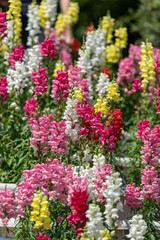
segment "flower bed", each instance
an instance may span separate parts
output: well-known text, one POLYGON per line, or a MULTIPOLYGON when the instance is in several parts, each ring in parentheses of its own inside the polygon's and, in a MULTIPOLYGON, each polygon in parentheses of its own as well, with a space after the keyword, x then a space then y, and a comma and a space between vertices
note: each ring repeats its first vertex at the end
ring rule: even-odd
POLYGON ((7 23, 5 13, 0 13, 1 27, 1 48, 0 109, 0 182, 17 183, 15 189, 0 184, 0 217, 3 228, 7 230, 11 221, 16 221, 13 231, 14 239, 33 240, 79 239, 83 240, 132 239, 159 239, 159 225, 160 181, 159 174, 160 144, 159 107, 160 95, 159 58, 160 50, 152 47, 151 43, 144 43, 140 46, 130 45, 128 57, 122 59, 122 50, 127 46, 127 28, 115 29, 114 19, 109 15, 103 17, 97 29, 93 28, 87 29, 83 46, 74 42, 67 44, 67 32, 68 26, 76 23, 78 19, 78 4, 71 2, 66 14, 58 14, 54 29, 51 28, 56 16, 56 7, 57 1, 44 0, 39 7, 34 2, 30 5, 28 15, 29 19, 28 26, 29 34, 26 51, 20 43, 20 15, 21 1, 11 2, 7 16, 7 23), (40 25, 43 29, 44 37, 42 42, 38 44, 38 36, 40 25))

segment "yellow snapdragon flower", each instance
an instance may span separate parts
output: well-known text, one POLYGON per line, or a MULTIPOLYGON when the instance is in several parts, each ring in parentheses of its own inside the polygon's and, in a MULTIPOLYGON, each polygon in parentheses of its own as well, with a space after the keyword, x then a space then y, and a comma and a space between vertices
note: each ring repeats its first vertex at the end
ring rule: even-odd
POLYGON ((125 48, 127 45, 128 36, 127 32, 127 28, 123 27, 123 28, 116 29, 115 32, 115 37, 116 37, 115 41, 115 45, 121 49, 125 48))
POLYGON ((111 238, 110 234, 108 229, 104 229, 106 230, 100 230, 100 234, 102 235, 102 240, 110 240, 111 238))
POLYGON ((59 14, 56 21, 55 26, 56 31, 58 35, 59 35, 64 32, 67 26, 67 19, 66 15, 62 14, 59 14))
POLYGON ((42 227, 44 227, 46 229, 50 229, 50 224, 51 222, 49 208, 49 203, 47 197, 40 192, 41 193, 36 193, 35 192, 33 201, 31 205, 33 207, 33 211, 31 211, 31 216, 30 221, 34 221, 35 223, 34 228, 38 229, 42 227))
POLYGON ((46 11, 45 6, 45 0, 42 0, 40 5, 39 8, 39 12, 40 22, 40 26, 43 28, 45 28, 45 23, 48 22, 49 22, 49 18, 46 17, 45 12, 46 11))
POLYGON ((120 99, 120 93, 118 91, 118 84, 116 83, 110 83, 108 86, 107 92, 108 90, 107 99, 109 99, 111 101, 119 101, 120 99))
POLYGON ((60 13, 57 18, 57 20, 55 24, 55 28, 58 35, 59 35, 65 31, 67 27, 67 25, 68 23, 72 25, 76 23, 78 21, 79 11, 79 7, 78 3, 74 2, 75 3, 71 2, 70 3, 70 4, 68 8, 67 13, 65 14, 60 13))
POLYGON ((119 60, 121 56, 121 53, 119 47, 115 46, 117 45, 112 44, 110 45, 108 45, 106 49, 107 57, 107 61, 110 63, 118 63, 119 60))
POLYGON ((77 88, 74 89, 75 95, 75 96, 77 99, 77 100, 81 102, 83 99, 83 94, 82 90, 77 87, 77 88))
POLYGON ((101 116, 103 116, 107 114, 109 114, 110 107, 108 106, 107 105, 107 99, 100 97, 102 98, 97 99, 97 102, 94 106, 95 112, 98 113, 96 112, 101 112, 101 116))
POLYGON ((56 77, 57 75, 57 71, 65 71, 65 67, 64 63, 60 60, 58 60, 55 65, 54 74, 53 72, 53 77, 56 77))
POLYGON ((22 5, 21 0, 9 0, 9 10, 7 12, 7 19, 12 21, 14 32, 14 43, 18 43, 19 46, 21 44, 21 40, 20 40, 22 28, 21 15, 21 7, 22 5))
POLYGON ((66 15, 67 19, 67 22, 71 24, 73 24, 77 23, 79 16, 79 6, 77 2, 70 2, 70 4, 66 15))
POLYGON ((115 20, 113 17, 112 19, 109 13, 108 15, 103 17, 101 23, 101 27, 104 31, 105 29, 107 40, 107 42, 108 44, 112 42, 114 27, 115 20))
POLYGON ((148 84, 154 85, 155 83, 155 69, 153 56, 153 52, 152 50, 153 48, 151 43, 146 43, 142 42, 141 49, 141 61, 139 63, 142 74, 141 73, 142 79, 142 87, 146 88, 148 84))

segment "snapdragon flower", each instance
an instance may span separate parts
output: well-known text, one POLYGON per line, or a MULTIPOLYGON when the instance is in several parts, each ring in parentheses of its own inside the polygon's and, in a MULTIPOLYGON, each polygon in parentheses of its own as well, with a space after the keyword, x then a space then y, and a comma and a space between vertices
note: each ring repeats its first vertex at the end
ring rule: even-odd
POLYGON ((107 92, 108 86, 110 84, 110 80, 108 75, 104 73, 100 73, 100 74, 97 85, 96 86, 96 92, 97 92, 99 97, 105 96, 107 92))
POLYGON ((127 234, 126 236, 132 240, 141 240, 145 239, 144 236, 146 234, 147 230, 147 225, 145 221, 143 220, 143 216, 141 215, 134 215, 130 221, 129 219, 130 224, 130 228, 128 236, 127 234))
POLYGON ((39 6, 33 2, 29 5, 28 10, 28 14, 27 12, 28 19, 28 23, 26 29, 29 33, 27 40, 27 46, 33 46, 33 45, 38 43, 38 35, 40 32, 40 23, 39 10, 39 6))
POLYGON ((101 240, 102 238, 101 233, 100 235, 100 230, 102 230, 104 229, 103 222, 102 214, 100 210, 100 207, 97 205, 93 203, 89 204, 89 207, 86 213, 86 216, 88 219, 86 226, 87 228, 87 235, 88 235, 90 239, 101 240))
POLYGON ((120 197, 121 192, 122 180, 119 173, 117 172, 116 172, 111 175, 113 176, 107 176, 106 178, 106 182, 107 188, 104 192, 103 194, 106 199, 105 212, 104 211, 105 217, 105 221, 108 226, 113 227, 114 221, 115 221, 119 218, 118 214, 119 210, 122 211, 123 211, 123 206, 120 197))

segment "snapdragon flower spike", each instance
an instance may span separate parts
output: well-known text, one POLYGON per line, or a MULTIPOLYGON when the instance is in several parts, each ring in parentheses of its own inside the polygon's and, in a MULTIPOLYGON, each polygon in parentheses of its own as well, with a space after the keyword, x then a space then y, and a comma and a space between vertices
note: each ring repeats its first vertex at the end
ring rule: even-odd
POLYGON ((119 141, 121 137, 122 133, 123 126, 122 123, 122 114, 119 109, 115 109, 113 112, 111 111, 107 121, 107 125, 105 129, 103 130, 99 139, 100 143, 100 145, 105 146, 109 145, 108 146, 107 152, 113 152, 115 147, 115 142, 119 141), (111 118, 112 116, 112 120, 110 120, 111 118))
POLYGON ((61 100, 66 101, 69 95, 69 86, 68 77, 68 73, 66 72, 57 71, 57 75, 58 74, 53 81, 52 89, 51 93, 51 97, 55 99, 57 104, 61 100))
POLYGON ((123 211, 123 206, 120 197, 122 183, 122 179, 120 176, 119 172, 116 172, 111 175, 106 177, 107 190, 104 191, 104 197, 106 198, 105 211, 104 213, 105 215, 106 220, 105 221, 107 225, 111 227, 116 226, 117 223, 115 221, 119 218, 118 214, 119 210, 122 211, 123 211))
POLYGON ((141 157, 142 161, 143 159, 142 163, 147 163, 145 164, 150 165, 156 167, 158 163, 158 160, 160 156, 160 127, 155 125, 153 129, 151 130, 149 127, 149 121, 146 120, 147 121, 147 125, 143 125, 143 124, 145 120, 144 121, 140 122, 138 126, 139 129, 138 134, 140 131, 140 134, 136 137, 140 137, 143 143, 142 149, 141 152, 143 154, 141 157))
POLYGON ((50 59, 52 59, 56 58, 56 56, 55 45, 54 45, 52 40, 51 39, 47 39, 47 40, 44 41, 46 42, 42 42, 40 47, 42 55, 42 56, 46 57, 50 59))
POLYGON ((144 121, 140 121, 137 127, 138 127, 139 130, 136 132, 138 133, 137 137, 142 139, 142 134, 145 129, 149 127, 150 122, 147 120, 142 120, 144 121))
POLYGON ((160 88, 159 86, 157 94, 159 97, 157 101, 157 114, 160 114, 160 88))
POLYGON ((72 61, 72 57, 71 53, 68 52, 64 49, 61 53, 61 60, 64 64, 65 65, 65 69, 66 71, 69 67, 72 61))
POLYGON ((15 68, 15 64, 17 60, 18 61, 23 62, 24 53, 24 49, 23 46, 19 46, 19 48, 15 47, 13 48, 13 52, 10 53, 10 67, 15 68))
POLYGON ((7 226, 7 224, 9 220, 9 219, 14 218, 15 218, 16 213, 15 209, 16 209, 15 201, 12 190, 0 190, 0 218, 2 219, 2 223, 7 226))
POLYGON ((89 196, 87 192, 87 186, 85 182, 82 178, 77 178, 75 182, 71 187, 69 201, 69 205, 72 209, 72 214, 70 214, 67 218, 67 219, 69 222, 69 224, 73 224, 73 225, 78 227, 77 231, 77 235, 78 239, 80 237, 84 227, 85 226, 87 221, 86 212, 88 208, 87 199, 88 201, 89 196))
POLYGON ((35 85, 36 83, 36 87, 34 89, 35 94, 38 95, 42 95, 42 94, 47 92, 48 87, 47 83, 47 79, 46 68, 40 68, 39 71, 39 76, 38 74, 35 70, 32 74, 32 79, 34 83, 35 85))
POLYGON ((36 148, 35 155, 39 154, 37 153, 42 154, 43 152, 47 152, 50 150, 50 146, 48 146, 48 139, 50 132, 50 131, 54 116, 51 114, 48 116, 44 115, 40 117, 39 116, 37 120, 33 118, 31 118, 29 119, 30 125, 32 129, 32 133, 33 137, 30 139, 31 145, 32 148, 33 146, 36 148))
POLYGON ((100 210, 100 207, 97 205, 93 203, 90 203, 89 206, 88 211, 87 209, 86 215, 88 219, 86 226, 87 226, 87 234, 90 238, 91 239, 101 239, 101 237, 100 230, 104 229, 103 222, 102 214, 100 210))
POLYGON ((130 184, 129 183, 126 187, 125 193, 124 197, 125 195, 125 204, 131 208, 134 209, 142 207, 143 206, 142 202, 143 204, 143 199, 140 198, 141 194, 140 187, 136 187, 136 184, 134 183, 130 184))
POLYGON ((1 12, 0 15, 0 38, 1 40, 5 37, 8 35, 4 32, 7 30, 7 23, 5 23, 6 17, 6 12, 1 12))
POLYGON ((66 130, 66 126, 64 121, 63 120, 57 123, 56 121, 52 121, 50 131, 51 135, 47 138, 49 139, 48 144, 51 148, 51 151, 55 152, 57 155, 58 156, 62 155, 67 154, 68 147, 67 146, 67 136, 65 132, 66 130))
POLYGON ((7 82, 7 78, 5 77, 1 77, 0 82, 0 100, 2 97, 2 102, 7 102, 8 95, 8 91, 7 93, 8 90, 7 87, 8 83, 7 82))
POLYGON ((24 115, 30 118, 35 116, 34 115, 36 114, 37 103, 37 100, 35 99, 31 99, 26 101, 26 105, 24 107, 24 111, 27 113, 24 115))
POLYGON ((43 115, 42 117, 38 117, 38 119, 30 118, 29 121, 32 128, 32 133, 33 137, 30 139, 31 143, 31 147, 35 147, 36 148, 35 155, 45 153, 43 152, 48 152, 49 150, 54 152, 59 156, 65 154, 67 154, 67 136, 65 132, 66 128, 65 122, 63 121, 57 122, 53 120, 54 115, 50 114, 49 116, 43 115))
POLYGON ((154 201, 155 200, 158 202, 156 203, 160 203, 160 178, 158 178, 157 172, 155 168, 156 167, 150 167, 146 166, 141 172, 143 174, 141 178, 141 184, 143 187, 143 188, 141 192, 141 197, 142 199, 154 201))
POLYGON ((142 88, 142 83, 140 79, 136 78, 133 80, 131 92, 133 93, 134 92, 139 92, 144 90, 143 86, 142 88))
POLYGON ((98 140, 98 134, 100 134, 104 128, 104 126, 101 122, 100 124, 101 117, 101 113, 100 112, 96 113, 94 113, 94 108, 93 108, 88 104, 81 104, 81 102, 78 102, 77 105, 77 114, 82 120, 82 126, 79 132, 84 138, 88 137, 90 139, 92 138, 98 140))
POLYGON ((68 75, 69 86, 70 88, 75 87, 77 87, 79 82, 82 80, 80 73, 81 75, 81 68, 76 65, 76 66, 69 65, 71 66, 69 66, 68 75))
POLYGON ((130 225, 129 234, 127 235, 126 236, 132 240, 139 240, 137 239, 141 240, 145 239, 144 235, 146 234, 147 230, 147 225, 145 221, 143 220, 143 216, 141 215, 134 215, 131 220, 129 220, 130 225))
POLYGON ((82 90, 83 94, 83 100, 86 102, 90 101, 89 100, 89 84, 87 79, 82 79, 81 76, 81 68, 76 65, 77 66, 72 66, 72 64, 69 68, 68 72, 68 76, 69 86, 70 88, 75 87, 77 87, 82 90))
POLYGON ((106 178, 107 176, 111 176, 112 174, 112 165, 108 164, 105 164, 102 168, 98 167, 97 168, 96 177, 94 181, 95 188, 96 190, 96 194, 97 202, 105 202, 104 191, 105 193, 105 190, 109 187, 106 184, 106 178))
POLYGON ((129 58, 125 58, 121 60, 119 65, 118 74, 117 83, 123 86, 124 87, 126 87, 127 83, 132 82, 135 74, 136 72, 133 66, 133 61, 129 58))

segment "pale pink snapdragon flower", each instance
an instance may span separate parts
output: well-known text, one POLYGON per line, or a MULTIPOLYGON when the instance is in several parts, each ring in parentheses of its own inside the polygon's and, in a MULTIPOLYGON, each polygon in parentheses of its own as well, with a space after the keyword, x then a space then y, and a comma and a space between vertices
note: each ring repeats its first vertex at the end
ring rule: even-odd
POLYGON ((52 89, 51 93, 51 97, 55 99, 57 104, 61 100, 66 101, 69 95, 69 87, 68 74, 67 72, 57 71, 57 76, 53 81, 52 89))
POLYGON ((15 210, 16 208, 15 201, 14 197, 13 192, 12 190, 0 190, 0 218, 2 219, 2 223, 7 226, 9 219, 14 218, 15 218, 16 211, 15 210))

